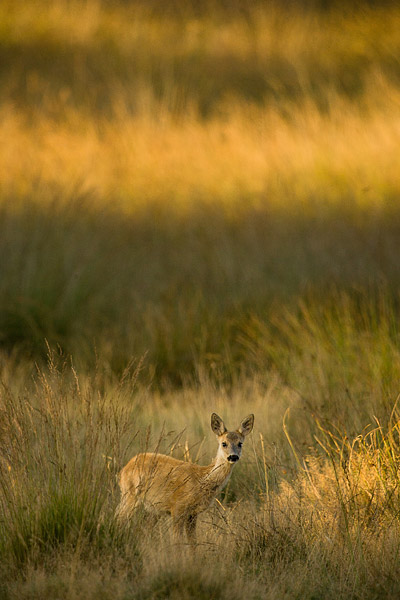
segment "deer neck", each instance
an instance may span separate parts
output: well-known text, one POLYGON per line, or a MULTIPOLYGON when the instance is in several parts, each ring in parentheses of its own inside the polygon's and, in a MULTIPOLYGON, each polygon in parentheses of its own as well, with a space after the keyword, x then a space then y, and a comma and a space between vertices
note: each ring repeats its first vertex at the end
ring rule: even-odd
POLYGON ((227 461, 217 454, 217 455, 213 462, 209 466, 206 473, 205 477, 205 481, 211 488, 216 489, 221 489, 227 482, 231 474, 234 464, 227 461))

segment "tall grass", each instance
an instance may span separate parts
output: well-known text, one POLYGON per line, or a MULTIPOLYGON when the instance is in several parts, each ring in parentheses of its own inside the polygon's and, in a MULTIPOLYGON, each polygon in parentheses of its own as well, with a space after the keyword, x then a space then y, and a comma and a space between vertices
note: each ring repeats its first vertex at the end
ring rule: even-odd
POLYGON ((0 248, 0 596, 6 598, 102 598, 106 599, 227 598, 377 599, 399 597, 398 455, 399 447, 398 383, 400 370, 399 307, 400 166, 399 10, 395 3, 348 3, 345 9, 333 2, 261 3, 133 2, 6 0, 0 6, 0 137, 0 248), (195 550, 170 536, 168 519, 155 526, 139 511, 125 531, 116 526, 113 514, 119 498, 115 475, 133 454, 149 448, 203 464, 211 460, 216 447, 209 428, 210 413, 217 410, 231 427, 250 411, 256 414, 256 429, 226 490, 202 518, 195 550))
POLYGON ((127 409, 118 400, 123 391, 116 389, 114 396, 106 397, 95 387, 80 383, 73 368, 66 369, 65 364, 59 370, 51 358, 48 372, 40 372, 35 379, 34 392, 15 394, 13 390, 4 384, 2 398, 2 453, 1 457, 2 519, 1 550, 5 567, 13 569, 29 563, 35 565, 41 557, 54 551, 60 546, 73 546, 77 552, 95 537, 101 545, 110 526, 103 514, 114 488, 115 465, 120 458, 127 426, 127 409))
POLYGON ((375 423, 355 438, 304 411, 295 395, 272 383, 269 389, 244 382, 228 401, 223 390, 204 381, 201 390, 187 390, 149 401, 148 392, 137 387, 135 370, 118 383, 100 372, 90 379, 54 356, 47 370, 25 380, 31 391, 22 397, 13 384, 1 393, 2 429, 0 484, 2 489, 0 550, 3 593, 5 598, 99 597, 135 598, 230 597, 234 588, 237 598, 300 597, 304 598, 393 597, 398 593, 397 561, 400 539, 398 516, 398 465, 399 443, 398 416, 396 407, 386 424, 375 423), (115 476, 120 466, 134 453, 143 448, 155 448, 204 463, 209 459, 216 445, 208 425, 210 408, 222 408, 232 424, 251 407, 257 413, 257 428, 223 498, 202 516, 196 550, 171 537, 168 520, 154 527, 139 512, 130 527, 121 531, 113 519, 118 499, 115 476), (285 417, 286 444, 279 422, 289 404, 297 417, 285 417), (152 422, 152 431, 146 431, 146 424, 152 422))

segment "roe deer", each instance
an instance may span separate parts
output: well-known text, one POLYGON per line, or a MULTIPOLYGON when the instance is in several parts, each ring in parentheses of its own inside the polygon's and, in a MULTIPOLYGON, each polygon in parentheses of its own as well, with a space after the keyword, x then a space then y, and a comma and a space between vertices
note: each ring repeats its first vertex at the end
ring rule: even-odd
POLYGON ((169 456, 155 453, 141 453, 132 458, 122 470, 119 477, 121 492, 121 501, 117 511, 118 519, 128 518, 132 511, 139 503, 156 515, 171 514, 175 532, 182 533, 184 528, 189 538, 194 539, 197 516, 208 508, 214 498, 227 483, 232 471, 233 467, 240 458, 244 439, 253 429, 254 415, 246 416, 236 431, 227 431, 223 421, 217 414, 213 413, 211 417, 211 429, 217 436, 219 445, 216 457, 210 465, 204 466, 182 461, 169 456))

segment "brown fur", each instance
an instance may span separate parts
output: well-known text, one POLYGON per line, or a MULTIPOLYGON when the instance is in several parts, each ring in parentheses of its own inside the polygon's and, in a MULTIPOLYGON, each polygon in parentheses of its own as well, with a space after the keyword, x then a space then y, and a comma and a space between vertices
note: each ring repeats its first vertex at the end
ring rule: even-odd
POLYGON ((143 453, 132 458, 120 473, 121 500, 117 514, 120 519, 127 518, 139 503, 156 515, 170 514, 176 531, 181 533, 184 527, 189 537, 193 537, 195 532, 197 516, 208 508, 214 498, 226 484, 231 474, 234 465, 240 457, 242 444, 246 435, 251 432, 255 416, 251 415, 244 419, 236 431, 228 432, 221 418, 213 412, 211 426, 218 439, 219 446, 217 456, 209 466, 202 466, 182 461, 169 456, 153 453, 143 453))

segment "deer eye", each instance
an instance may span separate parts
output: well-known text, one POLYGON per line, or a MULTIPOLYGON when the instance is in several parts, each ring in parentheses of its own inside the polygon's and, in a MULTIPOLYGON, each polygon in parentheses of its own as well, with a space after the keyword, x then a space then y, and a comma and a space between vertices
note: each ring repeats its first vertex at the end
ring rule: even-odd
POLYGON ((242 447, 243 443, 241 442, 239 442, 238 445, 240 448, 242 447))
POLYGON ((226 442, 222 442, 222 446, 225 447, 227 447, 227 443, 226 442))

